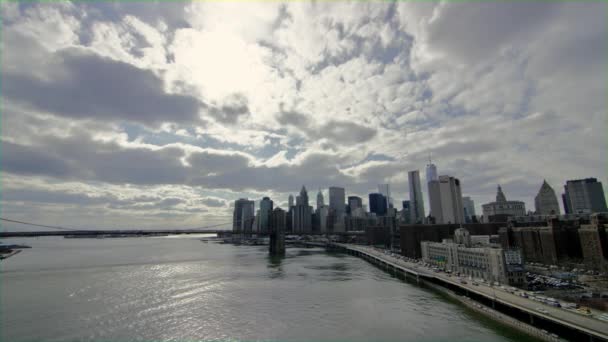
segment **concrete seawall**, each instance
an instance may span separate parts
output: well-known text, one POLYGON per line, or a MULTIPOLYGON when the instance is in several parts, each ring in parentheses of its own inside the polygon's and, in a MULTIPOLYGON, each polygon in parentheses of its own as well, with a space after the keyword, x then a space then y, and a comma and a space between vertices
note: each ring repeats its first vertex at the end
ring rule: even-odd
POLYGON ((460 296, 450 290, 438 285, 421 280, 423 284, 433 289, 446 295, 464 305, 468 308, 487 317, 492 319, 497 322, 544 341, 553 342, 564 342, 565 340, 558 337, 554 337, 531 325, 522 322, 518 320, 494 310, 467 297, 460 296))

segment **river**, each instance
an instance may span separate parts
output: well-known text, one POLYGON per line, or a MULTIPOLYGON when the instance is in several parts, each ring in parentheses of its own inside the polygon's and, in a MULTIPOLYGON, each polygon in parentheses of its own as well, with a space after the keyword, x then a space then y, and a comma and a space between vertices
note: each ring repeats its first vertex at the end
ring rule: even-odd
POLYGON ((264 246, 236 246, 202 242, 194 237, 121 238, 109 239, 64 239, 60 237, 6 239, 4 243, 24 243, 34 247, 1 262, 0 336, 2 341, 196 341, 200 340, 355 341, 532 341, 529 337, 490 321, 432 291, 398 279, 362 260, 348 255, 328 253, 322 249, 288 248, 285 258, 270 258, 264 246))

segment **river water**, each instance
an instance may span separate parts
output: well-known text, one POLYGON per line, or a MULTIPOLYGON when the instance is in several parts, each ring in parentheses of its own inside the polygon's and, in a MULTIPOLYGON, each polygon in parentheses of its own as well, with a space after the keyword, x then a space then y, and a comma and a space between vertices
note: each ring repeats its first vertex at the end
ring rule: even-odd
POLYGON ((104 239, 65 239, 57 237, 6 239, 4 243, 24 243, 34 247, 1 262, 0 341, 166 341, 233 340, 318 341, 521 341, 530 339, 510 329, 494 323, 432 291, 398 279, 362 260, 348 255, 327 253, 322 249, 288 248, 285 258, 269 258, 265 246, 236 246, 202 242, 193 237, 126 238, 104 239))

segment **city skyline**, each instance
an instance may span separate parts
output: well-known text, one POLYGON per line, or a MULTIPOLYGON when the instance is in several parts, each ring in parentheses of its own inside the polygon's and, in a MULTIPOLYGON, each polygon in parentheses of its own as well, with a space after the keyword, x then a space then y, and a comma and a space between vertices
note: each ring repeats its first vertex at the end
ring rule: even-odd
MULTIPOLYGON (((483 4, 415 2, 393 3, 262 3, 168 2, 142 5, 134 3, 2 3, 3 54, 2 129, 2 216, 12 219, 78 228, 195 227, 231 220, 235 199, 254 198, 257 211, 260 198, 271 197, 279 208, 305 183, 313 207, 316 189, 337 186, 365 200, 381 184, 388 184, 395 205, 409 199, 408 171, 419 170, 425 215, 430 208, 425 170, 430 155, 439 175, 452 175, 462 183, 462 195, 471 198, 479 215, 482 204, 492 202, 499 183, 510 199, 524 201, 526 209, 535 209, 535 198, 544 179, 556 192, 561 213, 565 213, 560 195, 566 180, 596 177, 606 193, 605 78, 606 42, 605 3, 536 2, 483 4)), ((4 229, 22 229, 6 223, 4 229)), ((325 202, 329 202, 329 192, 323 191, 325 202)))

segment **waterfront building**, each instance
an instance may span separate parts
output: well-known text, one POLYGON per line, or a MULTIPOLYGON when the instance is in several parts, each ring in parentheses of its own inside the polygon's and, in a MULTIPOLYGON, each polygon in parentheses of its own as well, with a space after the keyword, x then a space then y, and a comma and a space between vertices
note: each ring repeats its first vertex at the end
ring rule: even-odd
POLYGON ((255 205, 254 201, 243 198, 235 201, 233 215, 233 233, 251 233, 253 224, 254 214, 254 209, 255 205))
POLYGON ((296 204, 294 207, 292 215, 292 221, 293 233, 310 233, 312 229, 312 209, 309 205, 308 195, 305 186, 302 187, 300 194, 296 199, 296 204))
POLYGON ((584 261, 590 268, 597 269, 603 271, 608 271, 608 238, 606 230, 608 227, 608 217, 604 214, 592 214, 590 223, 581 225, 578 231, 583 255, 584 261))
POLYGON ((556 194, 551 186, 544 180, 538 193, 535 197, 535 215, 560 215, 560 210, 559 205, 556 194))
POLYGON ((323 195, 320 189, 317 195, 316 204, 316 210, 318 211, 324 204, 324 200, 323 195))
POLYGON ((502 191, 500 185, 498 185, 496 199, 497 201, 488 203, 482 205, 483 215, 486 222, 493 222, 497 220, 501 220, 505 223, 506 218, 512 216, 522 216, 526 215, 525 203, 521 201, 507 201, 506 197, 502 191))
POLYGON ((410 204, 410 223, 421 223, 424 221, 425 217, 424 203, 421 189, 419 172, 418 170, 408 171, 409 194, 410 204))
POLYGON ((465 222, 469 223, 472 222, 472 218, 476 215, 475 212, 474 201, 468 196, 464 196, 466 197, 462 197, 462 202, 464 213, 464 218, 465 222))
POLYGON ((369 194, 369 200, 370 212, 376 214, 376 216, 383 216, 387 214, 387 203, 386 199, 382 194, 378 193, 373 193, 369 194))
POLYGON ((461 191, 460 181, 456 178, 445 175, 438 177, 438 180, 434 180, 428 183, 430 206, 431 206, 430 215, 435 219, 435 223, 439 224, 448 223, 464 223, 464 214, 461 191))
POLYGON ((421 246, 422 258, 427 262, 434 264, 446 270, 476 279, 482 279, 493 282, 496 281, 509 284, 516 282, 516 278, 522 279, 521 273, 516 276, 509 276, 503 248, 487 246, 481 247, 472 247, 469 234, 467 230, 463 228, 455 229, 454 236, 454 241, 447 239, 441 242, 422 241, 421 246))
POLYGON ((550 265, 555 265, 565 262, 580 261, 583 257, 583 253, 579 234, 580 220, 562 220, 550 215, 546 222, 536 222, 522 223, 525 225, 520 227, 516 221, 510 221, 507 227, 499 228, 500 242, 503 248, 508 249, 516 248, 521 250, 523 258, 526 262, 535 262, 550 265))
POLYGON ((562 196, 564 207, 567 214, 606 212, 608 211, 604 194, 602 183, 598 182, 596 178, 585 178, 587 179, 568 180, 564 188, 564 193, 562 196))
POLYGON ((260 202, 260 207, 258 217, 259 217, 258 226, 259 224, 258 231, 260 233, 265 234, 269 232, 270 217, 272 213, 273 209, 273 201, 268 197, 264 197, 260 202))

